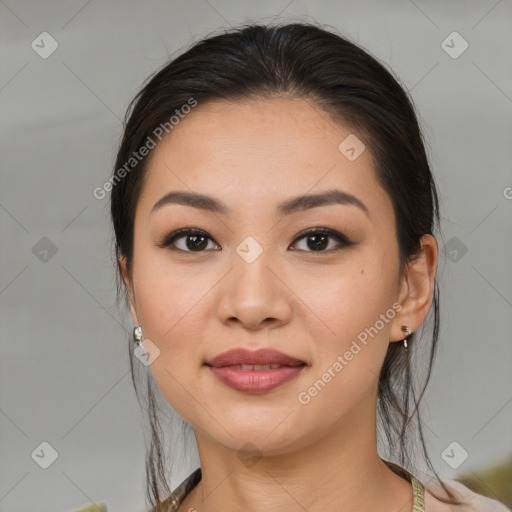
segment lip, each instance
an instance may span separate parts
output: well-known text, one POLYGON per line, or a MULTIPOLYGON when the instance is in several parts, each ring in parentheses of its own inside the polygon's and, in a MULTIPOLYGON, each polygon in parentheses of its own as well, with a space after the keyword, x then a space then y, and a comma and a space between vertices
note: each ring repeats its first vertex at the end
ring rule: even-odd
POLYGON ((279 364, 283 366, 297 366, 305 364, 305 362, 271 348, 263 348, 256 351, 252 351, 243 348, 239 348, 223 352, 206 363, 213 367, 221 367, 245 364, 250 365, 254 365, 279 364))
POLYGON ((224 384, 234 390, 249 393, 262 393, 267 392, 285 383, 298 376, 307 365, 305 362, 273 349, 266 348, 255 351, 250 351, 246 349, 236 349, 222 353, 215 357, 206 364, 211 372, 224 384), (265 369, 241 369, 239 365, 281 365, 277 368, 265 369))

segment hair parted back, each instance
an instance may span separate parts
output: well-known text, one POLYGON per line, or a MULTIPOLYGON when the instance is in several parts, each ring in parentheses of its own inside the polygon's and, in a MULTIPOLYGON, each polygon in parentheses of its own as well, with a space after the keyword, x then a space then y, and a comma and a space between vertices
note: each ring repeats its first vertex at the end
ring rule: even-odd
MULTIPOLYGON (((288 23, 275 25, 254 24, 241 26, 203 39, 169 62, 149 79, 130 104, 125 117, 124 133, 118 150, 114 173, 124 165, 160 125, 192 98, 200 105, 213 100, 239 101, 256 98, 292 97, 312 100, 333 119, 353 129, 371 152, 379 182, 390 197, 394 208, 401 273, 405 272, 407 264, 419 254, 421 236, 441 229, 438 196, 413 102, 392 72, 358 45, 337 34, 334 29, 308 23, 288 23)), ((419 406, 429 381, 439 336, 439 288, 436 280, 431 311, 433 327, 426 363, 426 376, 419 385, 414 381, 417 345, 417 332, 408 337, 409 349, 403 350, 400 343, 390 343, 379 377, 377 402, 380 424, 385 433, 388 455, 409 471, 415 472, 415 463, 411 457, 414 436, 419 438, 424 460, 450 498, 442 501, 457 503, 455 497, 440 480, 428 457, 421 424, 419 406)), ((120 257, 126 258, 128 274, 132 275, 135 210, 145 175, 147 156, 112 188, 110 207, 114 234, 118 298, 126 291, 121 278, 120 257)), ((166 477, 168 463, 162 451, 163 442, 152 376, 147 372, 147 410, 152 434, 146 458, 147 497, 156 512, 160 503, 170 492, 166 477)), ((133 349, 130 343, 130 364, 133 383, 140 403, 140 396, 134 370, 133 349)))

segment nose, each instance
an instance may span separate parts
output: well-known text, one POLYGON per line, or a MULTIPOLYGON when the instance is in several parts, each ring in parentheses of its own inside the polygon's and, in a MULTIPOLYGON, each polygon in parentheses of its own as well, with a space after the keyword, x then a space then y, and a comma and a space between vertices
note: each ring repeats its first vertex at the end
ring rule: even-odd
POLYGON ((222 282, 218 310, 219 319, 226 324, 239 324, 249 330, 256 330, 264 328, 281 326, 290 321, 293 308, 292 300, 293 294, 286 285, 278 266, 269 251, 264 250, 255 261, 248 262, 234 250, 232 257, 232 269, 222 282))

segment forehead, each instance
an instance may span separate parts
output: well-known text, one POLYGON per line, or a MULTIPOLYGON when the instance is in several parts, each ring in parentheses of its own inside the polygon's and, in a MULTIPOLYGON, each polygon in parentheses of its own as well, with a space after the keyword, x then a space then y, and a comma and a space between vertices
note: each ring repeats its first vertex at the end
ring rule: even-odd
MULTIPOLYGON (((192 144, 203 153, 218 154, 218 158, 225 160, 240 158, 240 150, 248 157, 257 156, 261 159, 271 157, 277 159, 286 155, 290 160, 300 160, 307 156, 316 163, 322 160, 338 158, 340 138, 353 132, 350 128, 334 121, 329 115, 311 100, 295 98, 280 97, 268 99, 254 99, 235 102, 216 100, 200 104, 180 121, 154 153, 158 154, 168 150, 188 147, 192 144)), ((192 153, 188 158, 195 158, 192 153)))
POLYGON ((153 151, 148 161, 146 179, 140 201, 152 203, 145 208, 150 208, 166 191, 174 189, 197 192, 222 197, 236 208, 237 201, 244 206, 261 204, 261 200, 280 202, 283 198, 336 187, 353 194, 364 197, 376 206, 389 209, 389 198, 376 179, 373 159, 369 146, 350 127, 334 121, 327 113, 310 100, 290 98, 249 99, 240 102, 212 101, 198 105, 180 121, 153 151), (347 139, 359 151, 364 148, 356 159, 349 159, 343 151, 347 139))

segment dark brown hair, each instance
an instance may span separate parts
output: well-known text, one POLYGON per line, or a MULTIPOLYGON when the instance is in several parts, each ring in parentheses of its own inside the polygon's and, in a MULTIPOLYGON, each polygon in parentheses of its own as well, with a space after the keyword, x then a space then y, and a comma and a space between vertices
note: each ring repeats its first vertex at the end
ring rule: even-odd
MULTIPOLYGON (((200 105, 212 100, 224 99, 232 101, 280 96, 311 99, 333 119, 353 128, 371 152, 379 181, 391 198, 395 214, 401 273, 405 272, 407 264, 418 255, 422 235, 440 231, 438 196, 412 100, 390 71, 360 46, 337 34, 334 30, 307 23, 291 23, 278 25, 247 25, 205 38, 168 63, 150 79, 131 103, 126 114, 124 132, 114 169, 114 176, 146 142, 157 127, 169 121, 170 116, 193 98, 200 105)), ((457 503, 455 497, 440 480, 428 457, 418 409, 430 377, 439 334, 439 291, 436 279, 432 306, 429 315, 433 315, 432 340, 426 355, 426 375, 418 386, 410 373, 419 356, 414 333, 408 337, 409 349, 404 351, 400 343, 390 343, 379 377, 378 390, 378 410, 391 458, 396 458, 401 466, 413 474, 416 467, 407 450, 413 450, 410 433, 419 434, 425 461, 450 498, 442 501, 457 503), (414 418, 418 428, 410 429, 414 418)), ((128 274, 132 276, 134 222, 135 210, 145 175, 146 156, 113 185, 111 196, 111 216, 115 233, 115 255, 118 266, 118 298, 122 292, 120 257, 126 258, 128 274)), ((146 460, 147 496, 157 511, 163 494, 170 492, 165 473, 168 465, 163 452, 162 431, 158 418, 153 379, 147 372, 147 403, 151 434, 146 460)), ((130 360, 133 383, 140 402, 133 360, 133 349, 130 343, 130 360)))

